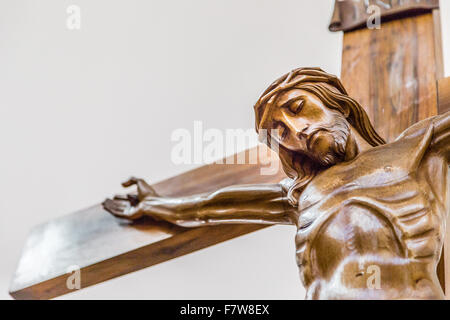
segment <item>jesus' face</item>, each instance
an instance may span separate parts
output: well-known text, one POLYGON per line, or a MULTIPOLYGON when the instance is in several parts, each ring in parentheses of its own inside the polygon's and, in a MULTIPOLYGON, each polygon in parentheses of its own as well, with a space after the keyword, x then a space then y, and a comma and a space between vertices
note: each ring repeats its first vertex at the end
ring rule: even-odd
POLYGON ((313 160, 324 166, 330 166, 335 164, 344 160, 347 141, 350 133, 350 128, 349 124, 343 115, 338 111, 326 107, 322 101, 315 95, 307 91, 300 89, 291 89, 280 94, 271 108, 271 113, 263 127, 267 129, 271 137, 283 147, 292 151, 301 153, 309 157, 313 160))

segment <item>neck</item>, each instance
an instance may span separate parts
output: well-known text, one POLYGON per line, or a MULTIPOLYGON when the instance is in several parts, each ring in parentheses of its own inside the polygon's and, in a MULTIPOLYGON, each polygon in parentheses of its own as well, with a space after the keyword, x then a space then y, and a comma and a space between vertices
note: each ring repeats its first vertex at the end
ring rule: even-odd
POLYGON ((350 132, 346 145, 346 152, 345 161, 349 161, 353 159, 360 153, 370 149, 373 148, 352 126, 350 132))

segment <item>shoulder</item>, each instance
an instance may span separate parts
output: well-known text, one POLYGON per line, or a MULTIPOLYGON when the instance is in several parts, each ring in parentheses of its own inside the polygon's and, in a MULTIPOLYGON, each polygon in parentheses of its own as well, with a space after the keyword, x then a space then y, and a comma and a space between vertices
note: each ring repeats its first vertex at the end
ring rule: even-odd
POLYGON ((436 120, 436 117, 431 117, 426 119, 425 119, 418 122, 408 128, 401 133, 395 140, 395 142, 402 140, 409 139, 416 139, 421 137, 427 134, 428 131, 433 128, 433 125, 436 120))
POLYGON ((439 133, 439 131, 448 130, 450 127, 450 111, 439 115, 438 115, 422 120, 411 126, 404 131, 397 137, 395 141, 407 138, 413 138, 421 135, 426 134, 427 130, 431 127, 435 133, 439 133))

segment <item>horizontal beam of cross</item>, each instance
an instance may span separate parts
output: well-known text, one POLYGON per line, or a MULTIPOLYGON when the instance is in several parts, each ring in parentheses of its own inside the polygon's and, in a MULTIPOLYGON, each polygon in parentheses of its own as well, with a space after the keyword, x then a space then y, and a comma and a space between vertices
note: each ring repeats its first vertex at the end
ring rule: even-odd
MULTIPOLYGON (((203 248, 264 228, 264 225, 232 225, 195 228, 191 229, 174 226, 164 222, 142 221, 132 223, 118 219, 103 210, 101 204, 59 218, 34 228, 29 235, 10 289, 10 294, 17 299, 50 299, 73 291, 66 285, 68 268, 80 267, 81 287, 87 287, 203 248)), ((285 178, 276 156, 272 158, 278 169, 272 175, 261 174, 260 169, 268 166, 261 164, 256 148, 242 152, 239 156, 233 155, 222 163, 236 163, 234 164, 212 164, 187 172, 153 185, 157 192, 165 196, 180 196, 213 191, 219 188, 236 184, 263 183, 275 183, 285 178), (243 155, 249 164, 236 164, 243 155)), ((258 152, 263 155, 268 149, 261 145, 258 152)))

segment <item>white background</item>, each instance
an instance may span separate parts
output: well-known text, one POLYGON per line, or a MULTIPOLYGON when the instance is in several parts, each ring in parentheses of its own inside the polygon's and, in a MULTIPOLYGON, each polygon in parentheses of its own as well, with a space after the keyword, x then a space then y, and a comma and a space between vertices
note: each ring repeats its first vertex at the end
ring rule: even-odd
MULTIPOLYGON (((193 168, 199 165, 176 165, 171 162, 171 133, 178 128, 193 130, 193 121, 202 120, 205 129, 254 128, 253 104, 268 84, 283 73, 300 66, 319 66, 331 73, 340 74, 342 33, 329 33, 327 29, 334 0, 155 0, 151 1, 125 0, 44 0, 38 1, 0 0, 0 274, 0 299, 9 299, 8 287, 28 231, 35 225, 94 204, 121 190, 119 183, 130 175, 140 176, 154 182, 193 168), (67 8, 72 3, 81 7, 81 30, 70 31, 66 28, 67 8)), ((68 295, 61 298, 210 299, 302 299, 304 295, 294 258, 294 229, 290 227, 272 227, 68 295)), ((450 64, 450 4, 444 0, 441 9, 446 63, 450 64)))

